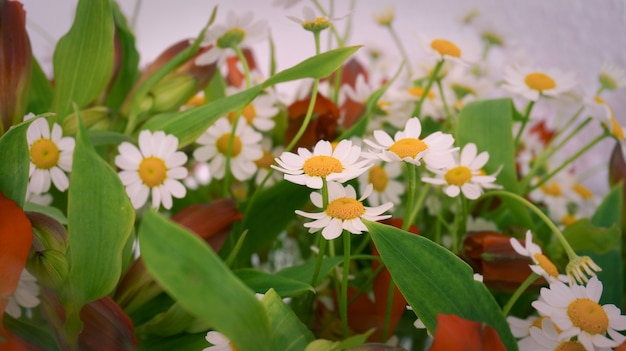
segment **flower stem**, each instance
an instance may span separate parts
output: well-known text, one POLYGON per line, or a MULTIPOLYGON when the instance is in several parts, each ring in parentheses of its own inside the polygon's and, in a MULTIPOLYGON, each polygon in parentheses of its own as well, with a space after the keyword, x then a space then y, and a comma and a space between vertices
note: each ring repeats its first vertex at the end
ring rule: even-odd
MULTIPOLYGON (((324 237, 320 235, 319 250, 311 282, 311 286, 315 287, 317 281, 326 249, 327 241, 324 237)), ((328 204, 328 190, 326 178, 322 178, 323 183, 321 191, 322 195, 322 206, 325 210, 328 204)))
POLYGON ((351 240, 350 233, 344 230, 343 235, 344 253, 344 257, 343 267, 341 288, 340 309, 340 314, 342 322, 343 335, 344 339, 348 337, 349 332, 348 323, 347 307, 348 297, 348 279, 350 264, 350 248, 351 240))
POLYGON ((421 109, 423 102, 426 98, 428 94, 442 67, 445 61, 442 59, 437 62, 437 63, 427 83, 426 87, 425 87, 419 100, 417 103, 412 115, 419 118, 421 115, 421 109))
POLYGON ((441 100, 443 104, 446 117, 446 119, 450 125, 453 125, 452 116, 448 105, 445 97, 443 87, 441 83, 441 79, 437 79, 436 82, 441 100))
POLYGON ((528 104, 526 108, 525 114, 523 117, 520 128, 516 136, 514 144, 516 147, 519 143, 519 141, 524 130, 529 120, 531 111, 534 106, 535 102, 534 100, 531 100, 528 104))
POLYGON ((517 289, 509 299, 505 306, 502 308, 503 316, 507 316, 513 306, 518 299, 521 295, 534 281, 540 277, 537 273, 532 272, 528 277, 517 289))
POLYGON ((382 338, 381 342, 386 342, 387 340, 390 326, 391 312, 393 304, 394 295, 395 289, 395 284, 393 280, 394 279, 390 279, 386 304, 383 328, 382 334, 382 338))
POLYGON ((414 205, 414 200, 417 183, 416 169, 415 165, 409 163, 405 163, 407 167, 408 175, 408 181, 407 200, 405 208, 405 213, 403 222, 402 229, 406 231, 412 223, 412 209, 414 205))
POLYGON ((393 27, 391 23, 390 24, 386 26, 388 28, 391 35, 403 58, 403 59, 407 64, 407 73, 410 80, 413 75, 409 58, 407 53, 402 43, 402 41, 393 27))

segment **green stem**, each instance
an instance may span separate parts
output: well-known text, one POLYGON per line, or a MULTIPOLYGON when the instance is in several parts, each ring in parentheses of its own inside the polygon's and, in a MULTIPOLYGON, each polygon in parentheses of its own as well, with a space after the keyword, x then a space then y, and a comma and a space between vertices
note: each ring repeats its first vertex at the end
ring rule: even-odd
POLYGON ((426 87, 425 87, 419 100, 416 105, 415 109, 413 111, 412 116, 420 118, 421 114, 421 109, 422 105, 428 94, 442 67, 445 62, 443 58, 437 62, 437 63, 427 83, 426 87))
POLYGON ((409 79, 412 79, 413 73, 411 67, 410 61, 407 53, 402 43, 402 41, 393 27, 391 23, 390 24, 386 26, 388 28, 391 35, 397 47, 400 52, 403 59, 407 64, 407 66, 406 66, 409 79))
POLYGON ((461 208, 460 215, 457 215, 455 219, 455 229, 454 234, 452 245, 452 252, 457 253, 460 246, 460 242, 465 234, 466 230, 467 219, 468 213, 468 205, 467 200, 461 193, 460 197, 459 195, 461 208), (456 218, 458 218, 458 221, 456 221, 456 218))
POLYGON ((502 309, 503 315, 507 316, 513 306, 518 299, 521 295, 534 281, 540 277, 539 275, 533 272, 528 277, 517 289, 510 298, 506 304, 502 309))
POLYGON ((444 107, 444 111, 446 116, 446 120, 447 120, 449 124, 453 124, 452 118, 452 114, 451 113, 444 94, 443 88, 441 83, 441 79, 437 79, 436 82, 438 89, 440 97, 444 107))
POLYGON ((350 264, 350 248, 351 240, 350 233, 346 231, 343 232, 344 256, 343 269, 342 276, 341 291, 340 308, 343 332, 344 339, 348 337, 349 332, 348 323, 347 307, 348 297, 348 280, 350 264))
POLYGON ((391 312, 393 305, 393 301, 395 289, 395 284, 393 280, 394 279, 390 279, 386 304, 383 328, 382 333, 382 338, 381 342, 386 342, 387 340, 390 326, 391 312))
MULTIPOLYGON (((337 42, 339 46, 342 44, 342 39, 335 27, 333 23, 331 21, 330 29, 337 42)), ((322 15, 330 20, 329 14, 328 13, 319 2, 318 0, 313 0, 314 3, 318 9, 322 14, 322 15)))
POLYGON ((412 223, 412 217, 411 219, 412 210, 415 201, 414 200, 417 183, 416 166, 410 163, 405 163, 407 167, 408 177, 408 181, 407 200, 405 208, 405 213, 403 221, 402 229, 406 231, 412 223))
POLYGON ((246 89, 250 88, 251 86, 251 77, 250 72, 249 65, 246 58, 242 51, 238 46, 234 46, 233 49, 242 65, 244 72, 245 81, 246 85, 246 89))
MULTIPOLYGON (((411 212, 409 216, 409 223, 406 229, 404 230, 408 230, 408 229, 415 219, 417 215, 417 214, 421 209, 425 201, 430 189, 432 185, 429 183, 420 183, 422 184, 421 188, 420 193, 417 200, 413 206, 411 212)), ((416 181, 420 179, 418 177, 416 181)))
POLYGON ((566 252, 570 261, 578 257, 578 256, 567 241, 563 234, 559 229, 550 219, 550 218, 546 215, 538 208, 532 203, 524 198, 516 194, 503 190, 491 190, 483 195, 482 197, 485 198, 492 196, 496 196, 505 197, 512 199, 524 205, 538 216, 550 229, 554 233, 566 252))
MULTIPOLYGON (((315 287, 318 278, 326 248, 327 244, 327 240, 321 235, 320 236, 319 250, 311 282, 311 286, 315 287)), ((328 205, 328 189, 326 179, 322 177, 323 185, 321 190, 322 198, 322 208, 325 209, 328 205)))
POLYGON ((526 108, 525 115, 523 116, 522 123, 518 132, 515 139, 514 145, 517 147, 518 144, 522 134, 530 118, 530 114, 535 103, 535 101, 531 100, 528 104, 526 108))
POLYGON ((540 181, 529 189, 529 192, 533 191, 533 190, 538 188, 544 184, 563 169, 569 165, 579 157, 609 135, 605 133, 603 133, 583 147, 577 152, 564 161, 561 165, 547 175, 543 177, 540 181))

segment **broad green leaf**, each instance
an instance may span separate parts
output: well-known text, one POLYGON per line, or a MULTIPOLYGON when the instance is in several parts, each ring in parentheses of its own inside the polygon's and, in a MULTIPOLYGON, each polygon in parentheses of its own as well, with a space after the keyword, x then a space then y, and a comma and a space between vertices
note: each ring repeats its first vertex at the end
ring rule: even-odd
POLYGON ((148 211, 143 218, 139 231, 139 237, 143 259, 148 270, 159 284, 179 303, 187 310, 225 335, 242 351, 267 350, 270 339, 268 318, 261 304, 250 289, 240 281, 202 239, 153 211, 148 211))
POLYGON ((52 104, 53 96, 53 89, 51 83, 39 64, 33 56, 31 81, 28 106, 27 111, 37 114, 48 112, 52 104))
POLYGON ((271 334, 270 350, 292 351, 300 351, 305 349, 308 343, 314 339, 312 332, 303 324, 289 307, 282 301, 280 296, 271 288, 263 297, 262 302, 267 312, 269 318, 271 334))
POLYGON ((290 297, 299 295, 307 291, 311 291, 314 292, 314 290, 309 284, 293 279, 277 275, 254 269, 240 269, 235 271, 234 270, 235 275, 254 291, 258 293, 263 293, 270 289, 274 289, 281 297, 290 297))
POLYGON ((485 323, 491 326, 497 331, 508 350, 517 350, 517 344, 511 333, 509 326, 497 303, 484 284, 473 280, 473 270, 464 262, 448 250, 422 236, 417 236, 391 226, 367 221, 366 225, 383 261, 389 270, 397 286, 431 334, 435 332, 437 324, 437 314, 454 314, 466 319, 485 323))
POLYGON ((622 225, 622 208, 624 205, 622 196, 624 183, 620 183, 619 185, 612 188, 603 201, 596 210, 591 219, 591 223, 596 226, 603 227, 610 227, 615 226, 620 229, 622 225))
POLYGON ((0 139, 0 152, 2 161, 0 163, 0 191, 8 198, 16 202, 22 208, 24 205, 29 178, 29 173, 30 157, 26 135, 29 126, 32 121, 31 120, 15 126, 7 131, 0 139))
POLYGON ((280 83, 307 78, 324 78, 328 76, 339 67, 355 52, 361 47, 359 46, 350 46, 331 50, 309 58, 292 67, 279 72, 262 83, 264 87, 280 83))
POLYGON ((198 333, 194 334, 181 334, 168 337, 152 337, 141 340, 138 347, 137 351, 170 351, 174 350, 179 351, 201 351, 206 348, 210 347, 210 343, 205 339, 206 333, 198 333))
POLYGON ((114 46, 114 25, 110 0, 79 0, 76 11, 75 19, 69 32, 60 39, 56 47, 53 59, 55 87, 54 111, 58 114, 57 118, 60 123, 72 110, 72 103, 76 103, 79 108, 83 108, 101 94, 109 81, 113 68, 114 46))
POLYGON ((122 262, 122 250, 133 229, 135 213, 121 181, 116 172, 96 152, 90 142, 79 115, 79 127, 76 137, 76 144, 73 157, 73 168, 68 196, 68 208, 67 212, 69 245, 69 259, 70 267, 69 278, 71 303, 78 307, 85 303, 95 300, 108 294, 114 289, 120 277, 122 262))
MULTIPOLYGON (((466 105, 459 115, 458 129, 456 138, 458 146, 462 147, 468 143, 475 143, 479 152, 485 151, 489 152, 489 160, 484 169, 488 174, 492 174, 502 167, 497 177, 497 184, 501 185, 506 190, 520 195, 520 191, 516 171, 514 141, 512 133, 514 108, 511 99, 501 99, 487 100, 472 102, 466 105)), ((527 210, 520 204, 507 198, 502 198, 507 207, 511 212, 513 221, 526 227, 532 227, 532 221, 527 210)))
MULTIPOLYGON (((316 262, 312 260, 300 265, 287 267, 274 274, 280 276, 281 276, 297 280, 309 284, 313 276, 316 262)), ((315 286, 320 285, 323 280, 328 276, 334 267, 338 266, 343 260, 343 256, 336 256, 332 257, 323 258, 318 277, 317 282, 315 282, 315 286)))
POLYGON ((245 212, 243 221, 237 224, 236 229, 232 232, 239 233, 244 230, 248 230, 247 237, 240 250, 238 257, 243 258, 247 258, 259 249, 270 245, 295 217, 295 210, 302 208, 309 200, 310 189, 286 181, 282 181, 266 189, 254 198, 253 202, 248 204, 245 212))
POLYGON ((135 139, 127 135, 118 132, 108 131, 90 130, 88 132, 90 141, 94 146, 107 145, 114 145, 116 146, 125 141, 131 143, 135 143, 136 141, 135 139))

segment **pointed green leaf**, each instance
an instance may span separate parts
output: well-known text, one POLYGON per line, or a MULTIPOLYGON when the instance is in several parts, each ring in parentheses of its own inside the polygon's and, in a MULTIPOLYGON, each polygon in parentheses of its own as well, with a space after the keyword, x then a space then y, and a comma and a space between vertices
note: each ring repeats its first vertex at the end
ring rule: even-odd
POLYGON ((473 270, 464 262, 448 250, 424 237, 415 235, 391 226, 369 221, 365 223, 378 250, 394 281, 417 315, 431 333, 435 333, 437 322, 437 314, 454 314, 466 319, 485 323, 491 326, 497 331, 508 350, 517 350, 517 344, 511 333, 509 326, 497 303, 484 284, 473 280, 473 270))
POLYGON ((0 163, 0 191, 8 198, 16 202, 22 208, 24 205, 29 178, 29 173, 30 157, 26 135, 29 126, 32 121, 31 120, 15 126, 7 131, 0 139, 0 148, 2 156, 2 160, 0 163))
POLYGON ((143 218, 139 233, 142 256, 148 270, 165 290, 188 311, 226 335, 240 351, 267 350, 270 342, 268 318, 261 304, 250 289, 240 281, 202 239, 153 211, 148 211, 143 218))
POLYGON ((79 118, 79 127, 76 137, 76 143, 74 152, 71 179, 68 196, 68 207, 67 214, 68 226, 70 270, 69 274, 70 294, 69 299, 78 306, 105 296, 114 289, 120 277, 122 264, 122 250, 133 229, 135 213, 121 181, 116 172, 95 151, 77 111, 79 118))
POLYGON ((55 50, 53 60, 55 84, 54 110, 57 114, 59 124, 72 110, 72 103, 76 103, 81 109, 102 93, 109 81, 113 68, 114 46, 114 26, 110 0, 79 0, 76 11, 75 20, 69 32, 60 39, 55 50))
MULTIPOLYGON (((485 151, 489 152, 489 160, 484 169, 489 174, 495 173, 502 166, 496 182, 506 190, 520 195, 520 191, 516 172, 514 141, 512 133, 514 108, 511 99, 501 99, 487 100, 472 102, 466 105, 459 115, 458 131, 456 139, 459 146, 461 147, 468 143, 475 143, 479 152, 485 151)), ((526 227, 532 227, 532 221, 528 212, 522 205, 505 197, 503 201, 511 212, 513 221, 526 227)))
POLYGON ((28 106, 27 111, 37 114, 48 112, 52 104, 53 96, 53 88, 48 78, 35 58, 33 57, 31 81, 28 106))
POLYGON ((312 332, 305 326, 295 314, 292 309, 287 306, 281 299, 277 292, 271 289, 263 297, 262 302, 267 312, 270 323, 271 337, 270 350, 293 351, 297 351, 304 350, 309 342, 314 339, 312 332))
POLYGON ((254 269, 240 269, 235 271, 234 270, 235 275, 254 291, 258 293, 263 293, 270 289, 274 289, 281 297, 290 297, 299 295, 307 291, 315 292, 314 290, 309 284, 293 279, 272 274, 262 271, 254 269))

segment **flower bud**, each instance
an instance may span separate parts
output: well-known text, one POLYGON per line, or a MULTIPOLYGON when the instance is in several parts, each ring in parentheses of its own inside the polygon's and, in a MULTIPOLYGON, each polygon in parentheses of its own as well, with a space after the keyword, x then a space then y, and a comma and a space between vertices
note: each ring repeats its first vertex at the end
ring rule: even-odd
POLYGON ((197 91, 197 82, 190 74, 181 74, 179 75, 171 75, 165 78, 158 83, 150 90, 150 94, 153 98, 153 103, 150 109, 153 113, 172 111, 176 110, 193 96, 197 91))
POLYGON ((27 265, 28 268, 37 279, 42 286, 49 287, 55 290, 61 288, 66 280, 69 269, 69 264, 65 254, 57 250, 49 249, 48 250, 40 251, 33 253, 29 258, 27 265))
MULTIPOLYGON (((110 109, 104 106, 94 106, 80 111, 82 121, 87 129, 94 130, 107 130, 110 124, 110 117, 111 113, 110 109)), ((62 127, 65 133, 70 134, 75 134, 77 130, 77 117, 75 113, 72 113, 63 120, 62 127)))
POLYGON ((66 279, 69 268, 69 264, 67 260, 66 253, 68 242, 66 229, 56 220, 44 214, 35 212, 28 212, 27 215, 33 227, 34 238, 31 251, 28 258, 27 267, 42 285, 55 289, 60 288, 66 279))

